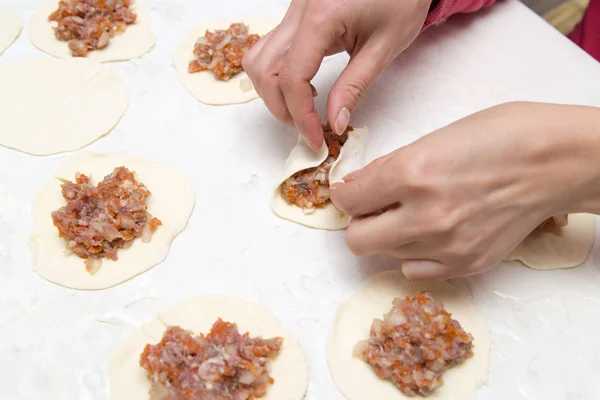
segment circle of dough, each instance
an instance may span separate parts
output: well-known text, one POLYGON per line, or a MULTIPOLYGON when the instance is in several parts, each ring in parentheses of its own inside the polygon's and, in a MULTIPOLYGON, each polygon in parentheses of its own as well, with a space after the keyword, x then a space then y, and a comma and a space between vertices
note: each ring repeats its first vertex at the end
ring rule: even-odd
POLYGON ((19 16, 15 13, 7 10, 0 9, 0 55, 11 45, 18 36, 21 30, 22 26, 19 16))
MULTIPOLYGON (((194 44, 198 38, 205 35, 206 30, 225 30, 231 25, 232 21, 209 21, 191 30, 184 41, 177 48, 173 57, 173 63, 177 70, 180 81, 189 93, 202 103, 210 105, 224 105, 244 103, 259 97, 254 88, 244 92, 240 86, 241 82, 249 79, 245 72, 239 73, 227 81, 217 80, 212 71, 204 71, 193 73, 188 73, 188 66, 193 57, 194 44)), ((258 34, 262 37, 277 26, 278 21, 270 19, 251 19, 243 22, 249 26, 250 32, 258 34)))
MULTIPOLYGON (((130 8, 138 15, 135 23, 127 26, 126 31, 112 38, 109 43, 104 49, 90 51, 85 58, 99 62, 120 61, 141 57, 152 49, 155 43, 155 38, 151 29, 150 18, 150 10, 134 2, 130 8)), ((51 0, 40 5, 36 10, 28 25, 28 36, 33 45, 42 51, 55 57, 65 59, 73 58, 67 42, 58 40, 48 20, 49 15, 58 8, 58 0, 51 0)))
POLYGON ((146 344, 160 342, 167 325, 177 325, 196 334, 207 333, 218 318, 236 323, 241 333, 249 332, 250 336, 260 336, 264 338, 280 337, 284 339, 281 352, 272 365, 271 375, 275 382, 261 400, 300 400, 304 398, 308 383, 308 369, 305 356, 294 334, 282 327, 276 317, 263 305, 223 295, 211 294, 188 299, 165 311, 159 313, 156 319, 133 332, 120 344, 109 363, 110 400, 147 400, 150 387, 145 370, 139 366, 140 356, 146 344))
POLYGON ((412 296, 416 291, 429 290, 436 299, 441 300, 445 308, 474 338, 474 356, 463 363, 446 371, 443 376, 443 386, 437 389, 429 398, 441 400, 473 400, 477 388, 487 383, 490 352, 490 335, 485 321, 473 302, 454 286, 443 281, 425 283, 408 281, 399 270, 380 272, 371 277, 338 309, 327 347, 329 366, 336 385, 348 400, 363 400, 367 399, 390 400, 413 399, 403 395, 397 387, 389 381, 380 379, 369 365, 360 359, 353 357, 353 347, 359 341, 368 339, 373 318, 382 319, 384 314, 392 309, 392 300, 396 297, 412 296))
POLYGON ((507 257, 505 261, 519 261, 530 268, 540 270, 548 270, 572 268, 581 264, 587 259, 595 240, 595 214, 569 214, 567 226, 558 228, 551 225, 533 232, 507 257))
POLYGON ((63 286, 78 289, 104 289, 126 281, 148 270, 166 258, 172 241, 186 226, 194 205, 195 197, 193 186, 184 176, 171 166, 139 158, 121 155, 106 155, 90 153, 80 153, 60 161, 53 178, 44 186, 34 199, 32 213, 34 221, 34 234, 31 239, 34 256, 33 261, 34 270, 45 279, 63 286), (89 275, 84 266, 84 260, 66 249, 65 240, 59 237, 51 217, 51 212, 66 205, 61 193, 61 183, 58 178, 73 180, 77 171, 90 176, 91 183, 95 184, 119 166, 124 166, 135 173, 136 178, 145 185, 152 194, 147 200, 148 212, 161 220, 163 224, 153 234, 148 244, 137 238, 129 248, 118 250, 118 261, 103 258, 100 270, 94 275, 89 275))
POLYGON ((84 59, 61 60, 46 58, 21 60, 10 64, 0 69, 0 136, 0 145, 34 155, 46 155, 75 150, 87 145, 109 132, 118 122, 127 109, 129 102, 129 94, 127 88, 118 75, 96 62, 84 59))

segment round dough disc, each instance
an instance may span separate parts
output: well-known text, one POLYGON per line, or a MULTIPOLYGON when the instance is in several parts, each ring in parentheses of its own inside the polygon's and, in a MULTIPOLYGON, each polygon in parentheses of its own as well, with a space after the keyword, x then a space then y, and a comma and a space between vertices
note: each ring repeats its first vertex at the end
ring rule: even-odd
MULTIPOLYGON (((244 103, 259 97, 254 88, 244 91, 242 87, 251 84, 246 73, 242 72, 234 76, 228 81, 221 81, 216 79, 212 71, 205 71, 193 73, 188 73, 188 64, 193 58, 194 45, 197 39, 205 35, 206 30, 223 30, 229 27, 233 21, 209 21, 191 30, 185 39, 176 50, 173 57, 173 63, 177 70, 181 82, 188 92, 201 102, 210 105, 224 105, 244 103)), ((258 33, 261 37, 268 33, 278 25, 277 20, 267 19, 253 19, 242 21, 249 26, 250 33, 258 33)))
MULTIPOLYGON (((131 7, 138 15, 135 23, 127 26, 125 32, 112 38, 107 46, 103 49, 91 51, 85 58, 99 62, 122 61, 140 57, 150 51, 156 42, 150 26, 150 10, 134 2, 131 7)), ((29 38, 33 45, 44 52, 58 58, 66 59, 73 58, 66 42, 57 39, 48 19, 49 15, 57 9, 58 0, 51 0, 38 7, 29 23, 28 30, 29 38)))
POLYGON ((533 232, 507 257, 505 261, 519 261, 532 269, 547 270, 571 268, 580 265, 587 259, 595 240, 595 215, 589 214, 570 214, 568 218, 568 224, 563 227, 550 226, 533 232))
POLYGON ((54 59, 27 59, 11 63, 0 70, 0 145, 35 155, 46 155, 75 150, 87 145, 107 133, 116 125, 127 109, 129 102, 129 95, 125 85, 116 73, 110 71, 98 63, 83 59, 58 60, 54 59))
POLYGON ((22 26, 20 19, 18 15, 12 12, 5 10, 0 9, 0 55, 11 45, 18 36, 21 30, 22 26))
POLYGON ((156 319, 130 334, 118 347, 109 364, 110 400, 147 400, 150 387, 145 371, 139 365, 140 356, 146 344, 159 342, 167 325, 177 325, 196 334, 207 333, 218 318, 236 323, 241 333, 249 332, 251 336, 260 336, 264 338, 279 337, 284 338, 283 347, 277 359, 273 362, 271 375, 275 381, 261 400, 300 400, 304 398, 308 383, 308 369, 304 354, 294 334, 282 327, 279 321, 265 306, 222 295, 205 295, 185 300, 171 308, 158 314, 156 319))
POLYGON ((423 283, 408 281, 402 274, 400 269, 378 273, 370 278, 339 308, 328 342, 328 361, 333 378, 339 390, 350 400, 363 400, 367 399, 388 400, 407 399, 393 383, 379 378, 368 364, 353 356, 353 348, 357 342, 368 338, 373 318, 380 318, 392 309, 392 300, 396 297, 412 296, 416 291, 429 290, 435 298, 442 301, 445 308, 474 338, 474 356, 463 363, 447 371, 443 376, 444 384, 427 398, 440 400, 473 399, 477 388, 487 383, 490 352, 490 335, 485 321, 473 302, 454 286, 443 281, 423 283))
POLYGON ((90 153, 80 153, 63 160, 57 168, 54 176, 72 181, 78 171, 89 176, 91 183, 96 184, 117 167, 124 166, 135 173, 136 179, 145 184, 152 194, 147 200, 148 212, 162 221, 163 225, 154 232, 149 244, 136 239, 130 247, 118 251, 118 260, 103 259, 102 266, 95 275, 89 275, 84 266, 84 260, 67 250, 65 240, 58 237, 58 232, 52 221, 51 212, 65 205, 61 192, 60 181, 54 177, 43 187, 34 200, 32 212, 34 223, 34 234, 31 239, 34 254, 33 263, 35 271, 45 279, 64 286, 77 289, 104 289, 121 283, 146 271, 166 258, 172 241, 186 226, 195 202, 195 194, 192 184, 177 170, 167 165, 138 158, 120 155, 105 155, 90 153))

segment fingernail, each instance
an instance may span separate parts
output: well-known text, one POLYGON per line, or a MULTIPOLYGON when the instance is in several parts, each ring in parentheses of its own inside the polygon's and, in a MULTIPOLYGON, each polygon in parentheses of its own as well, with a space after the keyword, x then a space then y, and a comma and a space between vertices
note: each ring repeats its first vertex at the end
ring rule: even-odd
POLYGON ((362 170, 357 170, 350 173, 343 177, 343 181, 346 183, 352 182, 353 181, 359 177, 362 172, 362 170))
POLYGON ((348 126, 351 114, 348 108, 344 107, 340 111, 334 123, 334 130, 337 135, 342 135, 348 126))

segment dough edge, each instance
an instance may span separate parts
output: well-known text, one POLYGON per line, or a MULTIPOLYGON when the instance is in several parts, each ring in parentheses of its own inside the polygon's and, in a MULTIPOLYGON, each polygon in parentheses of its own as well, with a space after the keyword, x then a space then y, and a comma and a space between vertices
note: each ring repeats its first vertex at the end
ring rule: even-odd
POLYGON ((357 291, 338 308, 327 344, 327 356, 332 377, 339 391, 349 400, 363 400, 369 398, 380 400, 390 400, 411 399, 402 394, 391 382, 379 379, 369 365, 353 357, 352 352, 354 346, 357 342, 368 338, 371 323, 374 318, 380 318, 391 309, 393 298, 411 295, 418 290, 430 290, 435 297, 441 300, 446 308, 461 324, 465 330, 473 335, 475 343, 474 356, 460 365, 450 369, 443 375, 444 385, 427 398, 441 400, 474 400, 476 389, 487 384, 490 358, 490 334, 485 320, 470 298, 453 285, 444 281, 428 282, 409 282, 399 269, 381 272, 372 276, 359 287, 357 291))
POLYGON ((59 238, 50 216, 50 212, 65 204, 60 191, 60 181, 54 178, 45 184, 35 197, 32 206, 32 215, 34 222, 34 232, 29 242, 33 251, 33 269, 43 278, 56 284, 75 289, 88 290, 104 289, 118 285, 143 273, 165 260, 168 255, 172 241, 185 229, 194 207, 195 193, 193 186, 178 170, 171 166, 142 158, 124 155, 81 152, 61 160, 54 175, 73 181, 75 172, 91 173, 94 185, 116 167, 124 165, 136 174, 136 179, 145 184, 152 193, 148 200, 148 211, 164 223, 153 235, 150 243, 144 243, 139 240, 134 241, 131 247, 119 251, 117 261, 103 259, 103 265, 96 275, 92 276, 84 269, 84 260, 65 250, 64 240, 59 238), (173 180, 165 182, 165 176, 173 180))
POLYGON ((108 370, 111 400, 148 400, 149 384, 144 371, 139 365, 139 357, 145 345, 150 342, 154 343, 159 342, 167 325, 179 325, 197 334, 201 331, 206 333, 219 316, 226 321, 237 323, 240 331, 265 337, 279 336, 284 338, 283 348, 278 358, 273 364, 272 377, 276 380, 263 400, 300 400, 304 398, 308 384, 308 368, 305 356, 295 335, 290 331, 285 329, 267 307, 259 303, 250 302, 229 296, 217 294, 206 294, 184 300, 172 307, 159 313, 155 319, 129 334, 117 348, 110 360, 108 370))
POLYGON ((20 17, 15 13, 11 11, 3 9, 0 9, 0 55, 10 47, 18 37, 22 30, 22 23, 20 17))
POLYGON ((523 241, 504 261, 517 261, 530 268, 540 270, 568 269, 578 266, 585 262, 589 255, 595 240, 596 216, 591 214, 569 214, 569 224, 562 228, 555 228, 543 229, 538 232, 534 232, 523 241))
MULTIPOLYGON (((0 119, 0 145, 12 149, 35 156, 44 156, 77 150, 85 147, 111 132, 127 111, 130 99, 127 87, 117 73, 94 61, 78 58, 64 60, 53 58, 34 58, 21 59, 0 67, 0 82, 8 80, 11 87, 4 95, 12 95, 14 86, 28 88, 25 92, 39 97, 43 94, 38 86, 32 91, 30 75, 39 70, 44 71, 44 82, 49 82, 46 92, 51 97, 56 98, 56 82, 62 79, 68 86, 74 78, 91 80, 96 78, 96 86, 102 85, 102 90, 93 97, 86 97, 105 107, 101 116, 89 106, 83 110, 77 110, 76 125, 70 118, 69 130, 63 131, 56 126, 64 127, 64 123, 52 123, 45 114, 49 111, 41 108, 32 108, 31 104, 23 108, 27 113, 35 112, 42 114, 42 118, 30 120, 25 124, 17 122, 11 126, 12 120, 0 119), (45 135, 49 134, 54 136, 54 140, 47 140, 45 135), (111 100, 110 107, 104 106, 107 100, 111 100), (20 85, 21 81, 28 81, 29 85, 20 85), (86 125, 86 130, 81 129, 81 125, 86 125), (23 133, 34 132, 34 135, 23 133), (75 68, 77 75, 72 72, 75 68), (49 125, 53 130, 47 129, 49 125), (11 79, 5 78, 6 74, 11 79)), ((0 104, 9 108, 17 105, 9 99, 5 99, 0 92, 0 104), (2 99, 8 102, 3 104, 2 99)), ((70 97, 73 91, 62 90, 60 96, 70 97)), ((79 95, 85 94, 91 89, 87 86, 83 86, 79 95)), ((14 115, 5 108, 7 114, 14 115)), ((62 114, 58 115, 59 119, 63 118, 62 114)))
MULTIPOLYGON (((306 214, 298 207, 286 203, 281 194, 281 184, 289 177, 301 170, 318 166, 327 158, 328 152, 327 146, 324 142, 318 152, 313 151, 300 134, 296 145, 292 150, 286 161, 283 177, 275 189, 271 204, 273 210, 279 217, 311 228, 327 230, 343 230, 349 225, 351 217, 341 211, 330 201, 323 207, 315 209, 312 213, 306 214)), ((339 157, 333 164, 329 173, 330 183, 340 182, 345 175, 364 166, 365 146, 368 135, 368 127, 356 128, 350 132, 347 142, 342 146, 339 157)))

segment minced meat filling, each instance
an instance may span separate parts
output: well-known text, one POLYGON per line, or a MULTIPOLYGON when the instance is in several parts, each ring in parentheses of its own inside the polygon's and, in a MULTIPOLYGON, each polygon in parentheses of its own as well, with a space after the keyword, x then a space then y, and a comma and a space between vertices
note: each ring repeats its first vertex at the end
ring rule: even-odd
POLYGON ((251 337, 248 333, 240 334, 236 324, 223 321, 219 318, 213 325, 209 335, 200 334, 195 336, 177 326, 169 326, 165 332, 161 341, 155 345, 147 344, 140 358, 140 366, 145 369, 151 384, 150 400, 252 400, 265 396, 270 386, 275 382, 269 375, 271 362, 278 356, 282 348, 283 339, 278 337, 269 339, 251 337))
POLYGON ((198 38, 194 46, 194 59, 189 63, 188 72, 193 73, 202 71, 211 70, 217 79, 227 81, 233 76, 243 71, 242 63, 242 59, 245 54, 260 38, 258 34, 249 34, 249 27, 242 23, 234 23, 226 30, 206 31, 205 36, 198 38))
POLYGON ((473 337, 464 331, 459 322, 451 318, 451 314, 444 310, 428 292, 416 293, 412 299, 408 296, 404 299, 393 299, 393 309, 384 316, 384 320, 374 319, 368 340, 362 341, 355 346, 354 354, 369 364, 380 378, 392 381, 405 396, 427 396, 443 384, 442 376, 446 370, 461 363, 473 355, 473 337))
POLYGON ((62 193, 67 205, 50 214, 59 232, 59 236, 67 241, 67 247, 80 257, 86 259, 85 265, 88 272, 95 274, 101 266, 101 259, 105 257, 117 261, 117 249, 129 247, 134 239, 141 237, 144 242, 149 242, 152 234, 162 223, 147 212, 146 198, 151 195, 146 186, 136 180, 133 173, 123 166, 116 168, 100 182, 97 187, 89 183, 89 176, 78 173, 74 182, 63 180, 62 193))
POLYGON ((133 0, 61 0, 58 4, 58 8, 49 17, 56 38, 61 41, 66 41, 73 57, 84 57, 91 51, 105 48, 113 37, 124 32, 129 24, 134 24, 138 16, 129 8, 133 0))
POLYGON ((342 147, 348 139, 348 133, 354 130, 350 125, 342 135, 338 135, 333 132, 328 124, 323 125, 324 138, 329 150, 328 157, 322 164, 317 167, 305 169, 294 174, 283 183, 281 188, 282 194, 287 203, 296 205, 306 211, 312 211, 316 207, 320 207, 326 204, 329 200, 329 172, 333 164, 339 156, 342 147))
POLYGON ((555 216, 547 219, 535 228, 537 229, 535 230, 542 229, 548 226, 563 227, 567 225, 568 225, 568 214, 562 214, 564 215, 555 216))

